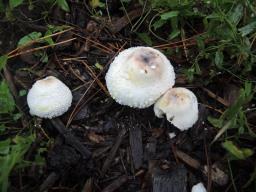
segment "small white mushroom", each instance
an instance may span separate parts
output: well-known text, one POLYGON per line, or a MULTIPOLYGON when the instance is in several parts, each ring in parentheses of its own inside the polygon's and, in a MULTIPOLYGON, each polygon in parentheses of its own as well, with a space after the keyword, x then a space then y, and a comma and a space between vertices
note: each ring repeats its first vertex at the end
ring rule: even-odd
POLYGON ((167 118, 167 120, 171 122, 171 123, 182 131, 190 128, 197 121, 198 117, 198 104, 197 99, 193 92, 185 88, 173 88, 171 89, 170 89, 155 103, 154 108, 155 115, 160 118, 165 114, 167 118))
POLYGON ((33 115, 43 118, 51 118, 59 116, 65 113, 71 105, 72 101, 72 94, 70 90, 65 84, 55 77, 51 76, 46 77, 46 78, 39 80, 34 83, 32 87, 29 91, 27 97, 27 102, 30 109, 30 114, 33 115))
POLYGON ((119 54, 114 60, 111 64, 105 78, 106 78, 106 84, 111 96, 120 104, 130 106, 130 107, 145 108, 151 105, 163 94, 170 88, 174 85, 175 79, 175 75, 173 67, 168 59, 159 51, 155 49, 148 47, 133 47, 120 52, 119 54))
POLYGON ((202 184, 201 182, 193 186, 191 192, 207 192, 206 188, 204 187, 203 182, 202 184))
POLYGON ((172 139, 177 136, 176 135, 174 132, 170 132, 169 134, 169 138, 172 139))

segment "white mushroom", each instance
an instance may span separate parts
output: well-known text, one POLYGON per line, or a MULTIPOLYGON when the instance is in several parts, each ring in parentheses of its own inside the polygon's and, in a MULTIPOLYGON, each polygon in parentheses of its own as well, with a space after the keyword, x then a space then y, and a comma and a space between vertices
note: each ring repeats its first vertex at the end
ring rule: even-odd
POLYGON ((169 138, 172 139, 175 137, 176 137, 176 133, 172 132, 169 133, 169 138))
POLYGON ((31 115, 35 115, 42 118, 51 118, 59 116, 66 112, 71 105, 72 101, 72 94, 70 90, 65 84, 55 77, 51 76, 46 77, 46 78, 39 80, 34 83, 32 87, 29 91, 27 97, 27 102, 30 109, 30 113, 31 115))
POLYGON ((154 108, 155 115, 160 118, 161 117, 165 114, 167 118, 168 122, 169 121, 175 126, 181 130, 186 130, 190 128, 197 121, 198 117, 198 104, 197 99, 193 92, 185 88, 173 88, 171 89, 170 89, 155 103, 154 108))
POLYGON ((193 186, 191 192, 207 192, 206 188, 204 187, 203 182, 202 184, 201 182, 193 186))
POLYGON ((173 67, 168 59, 159 51, 155 49, 148 47, 133 47, 120 52, 119 54, 114 60, 111 64, 108 71, 106 75, 106 84, 111 96, 120 104, 130 106, 130 107, 145 108, 151 105, 163 94, 170 88, 174 85, 175 79, 175 75, 173 67))

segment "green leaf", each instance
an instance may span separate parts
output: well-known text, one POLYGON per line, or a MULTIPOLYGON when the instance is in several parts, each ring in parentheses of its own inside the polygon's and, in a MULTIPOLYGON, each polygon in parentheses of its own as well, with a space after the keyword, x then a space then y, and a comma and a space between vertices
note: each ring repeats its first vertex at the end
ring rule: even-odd
POLYGON ((31 41, 39 39, 41 36, 42 38, 42 33, 40 32, 33 32, 21 38, 18 43, 18 47, 25 45, 31 42, 31 41))
POLYGON ((0 171, 0 191, 3 192, 7 192, 8 186, 8 182, 9 176, 14 167, 22 163, 24 154, 25 154, 34 140, 36 135, 32 134, 26 137, 18 136, 14 138, 12 144, 10 140, 10 139, 5 140, 0 142, 0 151, 5 153, 4 154, 0 156, 0 170, 4 170, 5 171, 0 171))
POLYGON ((165 20, 160 19, 155 22, 154 23, 152 26, 153 26, 154 30, 156 30, 161 27, 165 24, 166 24, 167 21, 165 20))
POLYGON ((90 0, 90 2, 89 3, 92 8, 94 8, 101 7, 101 8, 105 7, 105 4, 101 2, 99 1, 101 0, 90 0))
POLYGON ((199 65, 198 62, 195 62, 194 65, 195 70, 195 74, 200 75, 201 75, 201 70, 199 65))
POLYGON ((71 11, 70 10, 69 6, 66 0, 57 0, 57 5, 63 10, 67 12, 71 11))
POLYGON ((197 45, 200 51, 203 51, 205 48, 205 44, 203 39, 201 39, 203 38, 199 36, 197 37, 196 38, 197 45))
MULTIPOLYGON (((45 37, 45 41, 50 45, 53 45, 54 43, 53 39, 51 38, 53 37, 47 37, 46 39, 45 37)), ((46 32, 44 36, 47 36, 52 35, 52 31, 50 30, 46 31, 46 32)))
POLYGON ((16 121, 22 117, 22 113, 17 113, 13 115, 13 120, 16 121))
POLYGON ((195 71, 196 70, 192 67, 188 69, 184 71, 184 72, 187 77, 190 83, 191 82, 194 80, 195 71))
POLYGON ((5 155, 9 153, 11 140, 9 139, 5 139, 7 140, 0 141, 0 153, 1 155, 5 155))
POLYGON ((246 97, 250 96, 251 95, 253 91, 251 90, 253 90, 252 85, 253 84, 249 82, 245 82, 244 89, 244 93, 246 97))
POLYGON ((219 19, 220 18, 220 14, 215 12, 213 12, 213 13, 207 16, 206 19, 219 19))
POLYGON ((149 35, 146 33, 137 33, 138 37, 147 44, 147 45, 152 46, 152 44, 153 44, 151 39, 149 35))
POLYGON ((14 16, 12 11, 8 5, 5 10, 5 19, 8 21, 12 22, 16 20, 14 16))
POLYGON ((47 51, 40 51, 35 53, 34 52, 35 56, 39 57, 41 62, 43 63, 47 63, 48 61, 48 56, 46 52, 47 51))
POLYGON ((238 129, 238 133, 241 134, 243 134, 245 130, 245 126, 243 125, 246 125, 246 121, 247 121, 245 113, 241 110, 238 111, 238 116, 237 121, 239 125, 238 129))
POLYGON ((45 157, 42 155, 40 154, 47 151, 46 148, 39 148, 38 152, 35 156, 34 164, 35 163, 38 165, 44 165, 45 163, 45 157))
POLYGON ((66 25, 58 25, 60 26, 56 25, 47 25, 48 31, 52 31, 50 32, 54 33, 65 30, 66 29, 70 28, 70 26, 66 25))
MULTIPOLYGON (((70 27, 65 25, 60 26, 48 25, 48 27, 47 25, 48 29, 44 35, 44 37, 49 36, 57 32, 62 31, 70 27)), ((45 37, 45 41, 50 45, 53 45, 54 43, 53 39, 51 38, 53 37, 47 37, 46 39, 45 37)))
POLYGON ((9 5, 11 10, 18 6, 22 4, 24 0, 9 0, 9 5))
POLYGON ((0 0, 0 12, 5 12, 5 6, 3 2, 3 0, 0 0))
POLYGON ((179 11, 169 11, 171 12, 164 13, 160 15, 161 19, 163 20, 167 20, 174 17, 177 17, 179 13, 179 11))
POLYGON ((252 154, 253 156, 253 151, 251 149, 247 148, 238 148, 232 141, 228 141, 228 140, 223 143, 222 144, 223 148, 224 148, 229 152, 231 156, 235 159, 243 160, 251 156, 252 154))
POLYGON ((214 118, 210 116, 206 119, 215 127, 220 128, 223 126, 223 120, 221 119, 214 118))
MULTIPOLYGON (((0 124, 0 133, 3 133, 5 130, 6 129, 4 124, 0 124)), ((0 148, 0 152, 1 154, 1 150, 0 148)))
POLYGON ((8 86, 5 81, 2 81, 0 84, 0 114, 3 113, 9 113, 14 111, 15 107, 15 103, 13 98, 9 90, 8 86))
POLYGON ((218 50, 215 54, 215 63, 218 68, 222 69, 223 61, 224 57, 222 51, 218 50))
POLYGON ((235 8, 235 9, 231 11, 234 11, 229 14, 229 19, 233 24, 237 25, 241 19, 244 13, 243 12, 243 6, 242 4, 238 4, 235 8))
POLYGON ((4 55, 0 57, 0 70, 4 68, 3 67, 6 65, 8 58, 8 56, 6 55, 4 55))
MULTIPOLYGON (((46 38, 45 40, 41 40, 39 41, 39 38, 42 37, 42 33, 40 32, 33 32, 21 38, 18 43, 18 47, 22 46, 27 45, 33 41, 37 41, 42 42, 40 43, 45 43, 47 42, 49 44, 54 43, 51 38, 46 38)), ((45 50, 41 50, 43 51, 39 51, 32 53, 37 57, 39 57, 41 62, 46 63, 48 62, 48 56, 45 50)), ((51 34, 50 31, 49 33, 51 34)))
MULTIPOLYGON (((240 94, 238 98, 234 104, 227 109, 225 111, 222 115, 221 117, 223 120, 226 119, 232 119, 236 120, 239 113, 243 108, 243 104, 244 105, 250 101, 253 97, 254 92, 252 91, 252 87, 251 83, 245 82, 245 83, 244 87, 246 88, 240 90, 240 94)), ((233 126, 235 126, 234 124, 233 126)))
POLYGON ((242 33, 241 34, 243 37, 253 32, 256 28, 256 21, 252 22, 248 24, 243 27, 239 28, 238 31, 242 33))
POLYGON ((170 39, 168 40, 171 40, 175 38, 180 34, 180 30, 176 29, 172 31, 168 38, 170 39))
POLYGON ((21 97, 26 95, 27 93, 28 92, 24 89, 23 89, 19 91, 19 96, 21 97))
POLYGON ((34 8, 35 7, 32 1, 29 0, 29 6, 28 7, 29 11, 32 11, 34 8))
POLYGON ((96 62, 95 65, 96 68, 100 70, 103 70, 105 68, 98 62, 96 62))

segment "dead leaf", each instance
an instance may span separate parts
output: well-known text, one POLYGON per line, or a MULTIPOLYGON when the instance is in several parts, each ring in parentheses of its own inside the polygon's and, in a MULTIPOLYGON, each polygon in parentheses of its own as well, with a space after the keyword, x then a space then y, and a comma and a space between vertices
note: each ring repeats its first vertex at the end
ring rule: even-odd
POLYGON ((90 131, 92 132, 89 132, 88 137, 90 140, 96 143, 100 143, 105 141, 105 138, 103 136, 99 135, 94 132, 90 131))

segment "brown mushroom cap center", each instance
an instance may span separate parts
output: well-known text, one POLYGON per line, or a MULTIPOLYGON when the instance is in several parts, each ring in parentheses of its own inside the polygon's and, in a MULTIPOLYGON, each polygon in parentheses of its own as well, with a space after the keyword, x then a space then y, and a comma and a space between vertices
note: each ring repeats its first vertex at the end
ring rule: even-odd
POLYGON ((138 84, 143 84, 150 83, 156 80, 161 79, 163 71, 163 65, 164 61, 163 60, 159 54, 147 49, 144 48, 139 51, 132 53, 127 59, 127 69, 128 77, 133 83, 138 84))
POLYGON ((187 93, 182 91, 178 91, 173 89, 173 90, 168 91, 164 96, 164 99, 161 100, 160 107, 167 107, 165 106, 172 107, 177 107, 183 109, 181 108, 186 108, 192 103, 191 98, 187 93))
POLYGON ((44 87, 51 86, 58 80, 55 78, 56 77, 50 76, 49 77, 39 80, 38 81, 39 84, 40 82, 41 86, 46 86, 44 87))

